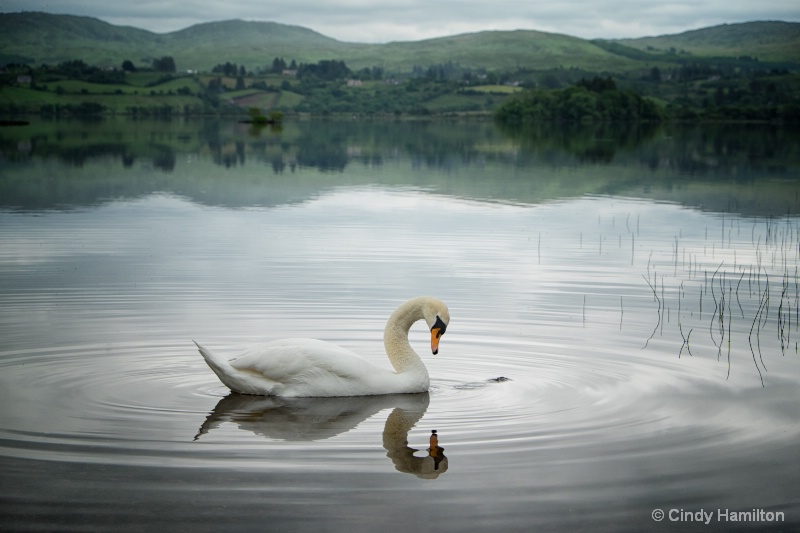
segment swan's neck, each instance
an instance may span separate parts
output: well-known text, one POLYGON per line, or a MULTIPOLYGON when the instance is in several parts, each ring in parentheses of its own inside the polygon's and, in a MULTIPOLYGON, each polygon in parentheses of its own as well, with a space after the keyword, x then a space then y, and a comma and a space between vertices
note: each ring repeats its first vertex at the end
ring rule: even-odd
POLYGON ((408 333, 411 327, 415 322, 424 318, 421 299, 413 299, 400 306, 390 317, 387 323, 384 334, 384 342, 387 355, 392 365, 397 373, 419 373, 428 376, 427 369, 419 356, 410 345, 408 338, 408 333))

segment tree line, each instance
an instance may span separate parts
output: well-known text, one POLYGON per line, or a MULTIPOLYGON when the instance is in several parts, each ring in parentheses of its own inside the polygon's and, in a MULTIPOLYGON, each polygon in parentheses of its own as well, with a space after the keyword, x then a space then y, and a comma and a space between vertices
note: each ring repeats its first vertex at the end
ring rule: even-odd
POLYGON ((632 90, 620 90, 612 78, 595 77, 591 79, 582 79, 570 87, 559 89, 530 89, 511 97, 495 111, 495 116, 500 122, 512 124, 517 123, 595 121, 630 122, 656 122, 668 120, 775 121, 800 123, 800 105, 796 99, 783 94, 772 83, 753 80, 744 88, 717 86, 709 95, 696 102, 684 97, 660 106, 655 101, 632 90))
POLYGON ((663 116, 657 105, 632 91, 619 90, 611 77, 596 77, 590 80, 582 80, 573 86, 565 89, 550 90, 540 89, 528 90, 512 97, 496 110, 496 118, 502 122, 520 123, 569 121, 573 122, 590 120, 595 121, 633 122, 640 121, 661 121, 663 116))
MULTIPOLYGON (((596 121, 656 121, 668 119, 769 120, 800 121, 797 75, 785 70, 759 71, 744 77, 707 63, 687 63, 672 69, 653 67, 632 73, 610 76, 598 76, 576 69, 524 70, 501 73, 466 69, 453 62, 417 67, 397 79, 387 75, 380 66, 353 71, 343 60, 322 60, 315 63, 299 63, 295 60, 276 57, 255 74, 244 65, 228 61, 212 68, 213 77, 194 76, 194 83, 174 90, 179 96, 194 96, 199 100, 188 105, 203 112, 231 112, 235 110, 221 94, 233 88, 230 78, 235 79, 235 90, 251 89, 277 93, 293 93, 291 106, 280 110, 312 113, 425 114, 440 112, 471 112, 495 110, 498 120, 509 122, 596 121), (525 88, 522 92, 508 96, 516 88, 486 93, 486 87, 501 84, 525 88), (203 86, 199 90, 195 88, 201 79, 203 86), (366 83, 349 83, 353 79, 366 83)), ((75 59, 53 66, 43 65, 37 68, 26 65, 8 66, 0 76, 0 84, 18 85, 18 74, 28 72, 31 89, 67 94, 61 87, 47 89, 46 83, 69 79, 98 84, 121 85, 142 83, 144 87, 153 87, 176 77, 177 65, 171 55, 148 59, 149 66, 137 68, 130 59, 123 61, 120 68, 101 68, 75 59), (163 76, 125 77, 138 70, 161 72, 163 76)), ((80 89, 81 94, 128 94, 125 88, 110 88, 108 92, 88 87, 80 89)), ((46 104, 13 103, 4 103, 4 110, 37 109, 46 104)), ((96 106, 75 107, 75 112, 96 111, 96 106)))

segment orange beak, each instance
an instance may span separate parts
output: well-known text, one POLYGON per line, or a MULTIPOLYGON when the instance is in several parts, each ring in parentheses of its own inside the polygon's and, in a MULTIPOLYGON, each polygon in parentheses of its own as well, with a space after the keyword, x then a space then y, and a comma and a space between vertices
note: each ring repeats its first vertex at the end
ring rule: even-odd
POLYGON ((431 349, 433 354, 436 355, 438 352, 439 340, 443 333, 440 328, 435 327, 431 329, 431 349))

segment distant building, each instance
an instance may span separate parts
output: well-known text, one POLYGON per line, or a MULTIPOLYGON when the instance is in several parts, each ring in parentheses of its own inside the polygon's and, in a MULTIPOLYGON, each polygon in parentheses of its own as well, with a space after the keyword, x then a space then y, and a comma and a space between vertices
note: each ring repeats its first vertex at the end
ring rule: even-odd
POLYGON ((296 77, 297 75, 297 70, 295 69, 285 69, 281 72, 283 76, 292 77, 296 77))
POLYGON ((347 81, 347 86, 350 87, 359 87, 363 86, 363 84, 362 80, 355 79, 351 79, 347 81))
POLYGON ((17 83, 24 84, 31 84, 32 82, 32 77, 29 75, 21 75, 17 77, 17 83))

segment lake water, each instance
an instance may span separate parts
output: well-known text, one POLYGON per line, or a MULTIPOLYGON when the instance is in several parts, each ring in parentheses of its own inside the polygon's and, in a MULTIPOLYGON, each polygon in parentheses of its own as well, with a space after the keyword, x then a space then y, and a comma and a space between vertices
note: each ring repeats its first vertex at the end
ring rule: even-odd
POLYGON ((504 131, 487 122, 295 121, 276 131, 216 121, 118 122, 42 122, 0 132, 0 530, 164 531, 592 531, 797 530, 800 526, 800 354, 800 274, 800 136, 796 130, 765 126, 671 126, 657 129, 593 127, 504 131), (436 357, 429 354, 425 327, 412 328, 411 338, 432 374, 429 394, 362 398, 289 400, 231 395, 197 354, 193 339, 232 357, 248 345, 283 337, 316 337, 343 345, 388 368, 381 339, 385 320, 401 301, 425 293, 447 302, 453 317, 436 357))

